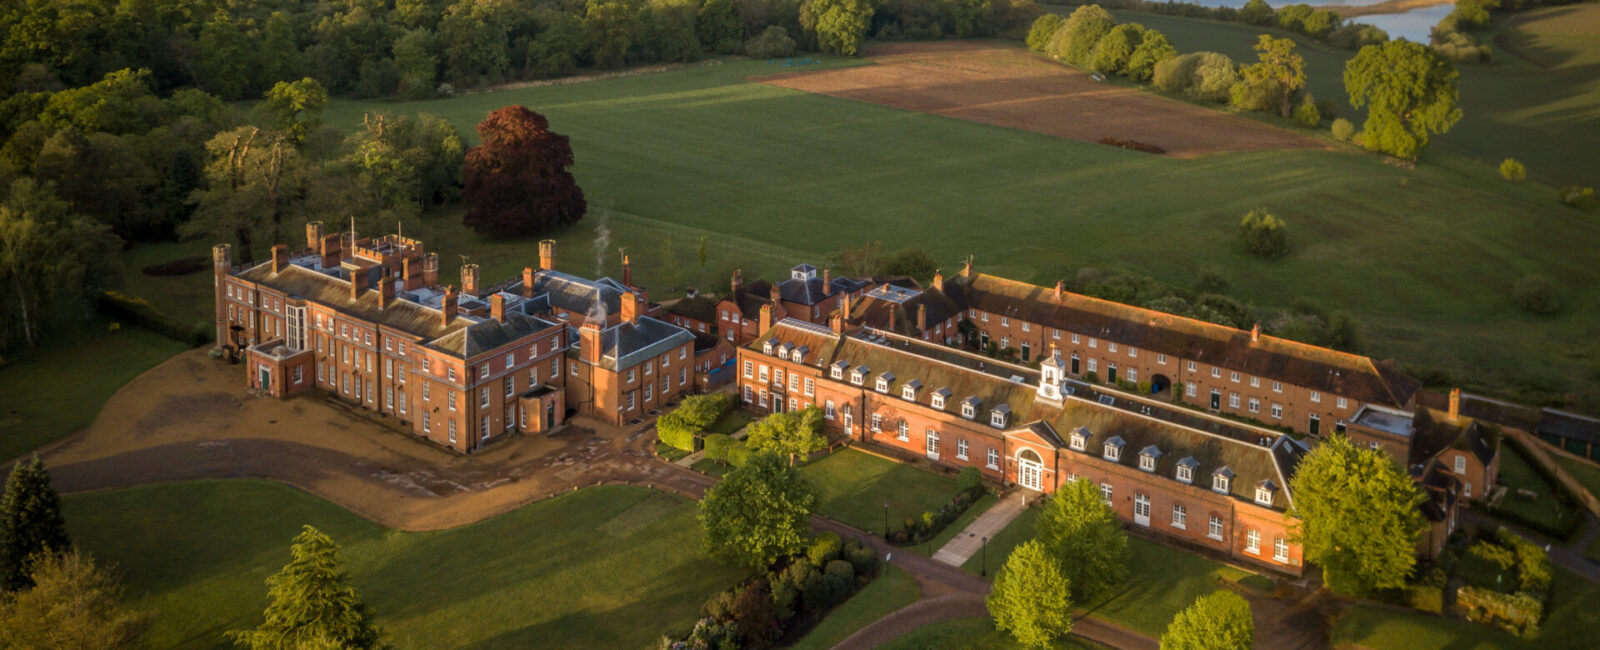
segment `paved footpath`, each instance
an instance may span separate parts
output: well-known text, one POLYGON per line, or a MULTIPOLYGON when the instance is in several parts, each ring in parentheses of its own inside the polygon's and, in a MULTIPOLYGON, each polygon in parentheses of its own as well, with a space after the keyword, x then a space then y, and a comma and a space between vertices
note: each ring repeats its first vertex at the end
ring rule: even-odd
POLYGON ((977 518, 936 552, 933 556, 934 560, 959 568, 982 548, 985 539, 992 539, 1018 516, 1026 507, 1025 493, 1018 491, 1017 493, 1002 499, 977 518))

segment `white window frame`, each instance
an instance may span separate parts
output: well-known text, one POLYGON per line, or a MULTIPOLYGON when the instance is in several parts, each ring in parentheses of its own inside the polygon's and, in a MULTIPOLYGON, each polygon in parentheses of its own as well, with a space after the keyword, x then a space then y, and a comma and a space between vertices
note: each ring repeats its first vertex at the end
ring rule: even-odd
POLYGON ((968 441, 964 438, 960 438, 957 442, 957 458, 960 460, 967 460, 968 441))
POLYGON ((990 469, 999 470, 999 454, 998 450, 992 447, 988 447, 986 454, 986 466, 990 469))
POLYGON ((1255 493, 1255 500, 1258 505, 1271 506, 1273 495, 1271 490, 1264 487, 1258 487, 1255 493))
POLYGON ((1274 552, 1273 559, 1278 562, 1285 563, 1289 561, 1287 540, 1281 537, 1276 537, 1274 543, 1274 552))
POLYGON ((1223 522, 1221 517, 1217 515, 1209 515, 1207 537, 1219 541, 1223 539, 1223 522))
POLYGON ((1260 547, 1259 543, 1260 539, 1259 531, 1252 529, 1247 529, 1245 550, 1246 552, 1258 555, 1260 554, 1260 547))
POLYGON ((1114 461, 1118 461, 1120 452, 1119 448, 1115 445, 1109 443, 1103 444, 1103 457, 1107 460, 1114 461))
POLYGON ((1186 507, 1181 504, 1173 504, 1172 512, 1171 527, 1179 529, 1186 529, 1186 507))

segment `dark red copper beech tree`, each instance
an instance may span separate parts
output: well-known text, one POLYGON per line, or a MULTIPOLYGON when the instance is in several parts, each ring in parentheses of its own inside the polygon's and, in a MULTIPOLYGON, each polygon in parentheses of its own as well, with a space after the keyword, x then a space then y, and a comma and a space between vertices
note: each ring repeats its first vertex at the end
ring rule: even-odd
POLYGON ((547 118, 518 104, 497 109, 476 126, 481 143, 467 152, 463 177, 465 200, 470 206, 463 219, 464 225, 482 234, 505 236, 528 236, 578 222, 586 213, 586 200, 569 169, 575 160, 567 137, 549 130, 547 118))

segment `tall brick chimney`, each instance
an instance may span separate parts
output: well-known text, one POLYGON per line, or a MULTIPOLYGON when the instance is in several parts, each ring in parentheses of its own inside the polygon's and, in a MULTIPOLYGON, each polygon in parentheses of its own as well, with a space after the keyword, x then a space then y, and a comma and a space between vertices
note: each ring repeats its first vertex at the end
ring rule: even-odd
POLYGON ((539 242, 540 268, 547 270, 554 270, 556 250, 556 241, 552 239, 547 239, 539 242))
POLYGON ((781 290, 778 284, 771 284, 769 292, 770 298, 773 304, 776 305, 781 301, 781 290))
POLYGON ((315 251, 319 251, 324 233, 323 228, 323 222, 319 221, 311 221, 306 224, 306 246, 308 250, 315 251))
POLYGON ((479 266, 476 264, 464 264, 461 268, 461 278, 462 292, 467 295, 475 296, 479 296, 481 292, 481 288, 479 278, 479 266))
POLYGON ((1260 323, 1255 323, 1251 331, 1251 342, 1255 343, 1259 341, 1261 330, 1260 323))
POLYGON ((936 270, 936 274, 933 278, 932 284, 932 288, 942 292, 943 290, 944 279, 942 274, 942 270, 936 270))
POLYGON ((771 329, 773 322, 772 305, 762 305, 760 311, 757 336, 763 335, 771 329))
POLYGON ((439 265, 437 253, 431 252, 424 257, 422 264, 422 286, 435 286, 439 284, 439 265))
POLYGON ((592 365, 599 365, 603 354, 601 339, 603 331, 598 323, 594 321, 587 321, 579 328, 581 357, 585 363, 592 365))
POLYGON ((973 259, 971 255, 969 255, 966 260, 962 273, 962 277, 969 278, 972 276, 973 268, 973 259))
POLYGON ((625 254, 624 254, 621 267, 622 273, 622 284, 628 287, 632 287, 631 276, 631 266, 629 257, 625 254))
POLYGON ((219 346, 230 346, 229 330, 230 324, 226 318, 225 296, 224 283, 232 270, 231 249, 230 244, 218 244, 213 246, 213 263, 216 341, 219 346))
POLYGON ((361 268, 357 268, 353 266, 346 269, 349 276, 350 297, 352 301, 359 300, 362 291, 366 289, 369 278, 367 269, 361 268))
POLYGON ((621 322, 632 323, 636 323, 639 316, 640 301, 638 297, 631 293, 625 293, 621 296, 620 303, 620 314, 621 322))
POLYGON ((844 317, 837 312, 829 318, 830 329, 836 334, 841 334, 844 330, 844 317))
POLYGON ((899 310, 897 305, 890 303, 888 310, 889 316, 888 331, 893 332, 897 329, 897 314, 899 310))
POLYGON ((394 300, 394 284, 391 276, 386 273, 378 279, 379 303, 380 308, 385 308, 394 300))
POLYGON ((282 244, 276 244, 271 249, 271 269, 273 274, 277 274, 283 272, 288 264, 288 249, 286 245, 282 244))
POLYGON ((742 285, 742 270, 736 269, 732 274, 730 295, 738 293, 742 285))
POLYGON ((457 313, 457 290, 453 287, 444 287, 444 293, 441 304, 441 321, 443 325, 448 325, 455 317, 457 313))
POLYGON ((339 266, 343 258, 342 251, 342 236, 337 233, 323 235, 320 244, 321 267, 325 269, 332 269, 339 266))
POLYGON ((1059 302, 1064 297, 1065 289, 1065 285, 1064 280, 1058 280, 1055 285, 1055 297, 1059 302))
POLYGON ((489 296, 490 312, 491 318, 498 322, 505 323, 505 311, 506 303, 505 298, 501 293, 497 292, 489 296))
POLYGON ((927 322, 926 324, 927 315, 926 304, 919 304, 917 310, 916 321, 916 325, 918 333, 925 336, 927 332, 927 322))
POLYGON ((1459 387, 1452 389, 1449 394, 1448 409, 1447 416, 1449 421, 1454 422, 1459 419, 1460 393, 1459 387))
POLYGON ((422 263, 420 257, 413 255, 408 255, 402 259, 402 273, 401 277, 407 289, 416 289, 420 284, 422 272, 422 263))
POLYGON ((847 320, 851 314, 851 293, 845 292, 840 299, 840 308, 842 316, 847 320))
POLYGON ((831 270, 828 268, 824 268, 822 280, 823 284, 823 296, 825 297, 831 295, 833 291, 831 280, 831 270))

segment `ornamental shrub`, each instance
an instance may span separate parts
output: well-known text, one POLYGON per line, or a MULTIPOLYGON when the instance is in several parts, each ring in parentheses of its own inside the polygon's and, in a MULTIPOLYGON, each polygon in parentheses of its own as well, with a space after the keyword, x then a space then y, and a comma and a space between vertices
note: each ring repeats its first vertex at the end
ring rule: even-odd
POLYGON ((706 458, 712 460, 727 463, 727 454, 734 442, 730 435, 720 434, 711 434, 705 437, 704 448, 706 458))
POLYGON ((837 534, 830 532, 823 532, 813 539, 810 546, 807 550, 807 559, 814 565, 818 567, 824 567, 832 561, 837 560, 841 551, 841 539, 837 534))
POLYGON ((1524 164, 1512 158, 1507 158, 1499 165, 1499 172, 1503 179, 1512 182, 1522 182, 1526 177, 1526 172, 1524 164))
POLYGON ((1338 140, 1342 142, 1350 142, 1355 133, 1355 127, 1349 120, 1342 118, 1338 118, 1333 121, 1331 128, 1332 135, 1338 140))
POLYGON ((1589 207, 1593 203, 1594 197, 1594 189, 1591 187, 1574 186, 1564 186, 1558 189, 1558 194, 1563 203, 1580 209, 1589 207))
POLYGON ((1534 596, 1524 593, 1504 594, 1487 589, 1463 585, 1458 591, 1457 603, 1466 609, 1468 621, 1486 622, 1518 636, 1526 636, 1537 631, 1537 625, 1542 616, 1543 606, 1534 596))
POLYGON ((1426 585, 1411 585, 1406 588, 1407 605, 1420 611, 1437 614, 1441 612, 1443 607, 1443 592, 1442 587, 1426 585))
POLYGON ((745 44, 745 51, 748 56, 759 59, 765 59, 794 56, 797 48, 796 42, 783 26, 773 25, 766 28, 760 35, 750 39, 745 44))
POLYGON ((832 577, 837 577, 849 583, 854 580, 856 573, 854 569, 854 565, 849 561, 840 559, 828 562, 824 571, 825 575, 832 577))
POLYGON ((805 607, 808 611, 815 612, 825 611, 834 601, 833 591, 822 573, 813 571, 807 575, 801 585, 800 589, 805 607))
POLYGON ((1320 111, 1314 103, 1302 103, 1293 110, 1293 119, 1302 126, 1308 128, 1315 128, 1320 122, 1322 118, 1320 111))
POLYGON ((1518 305, 1535 313, 1546 314, 1553 313, 1559 310, 1561 306, 1559 298, 1556 294, 1552 282, 1544 276, 1534 274, 1525 276, 1515 284, 1513 291, 1513 298, 1518 305))
POLYGON ((879 560, 875 551, 870 548, 861 546, 847 548, 843 555, 844 559, 850 562, 856 575, 871 577, 877 574, 879 567, 879 560))
POLYGON ((1256 209, 1247 214, 1240 222, 1238 230, 1240 239, 1246 250, 1252 254, 1265 258, 1279 257, 1288 250, 1286 227, 1283 221, 1276 218, 1263 209, 1256 209))
POLYGON ((966 492, 973 491, 982 487, 982 477, 980 472, 976 467, 968 466, 961 469, 957 478, 957 486, 959 491, 966 492))

